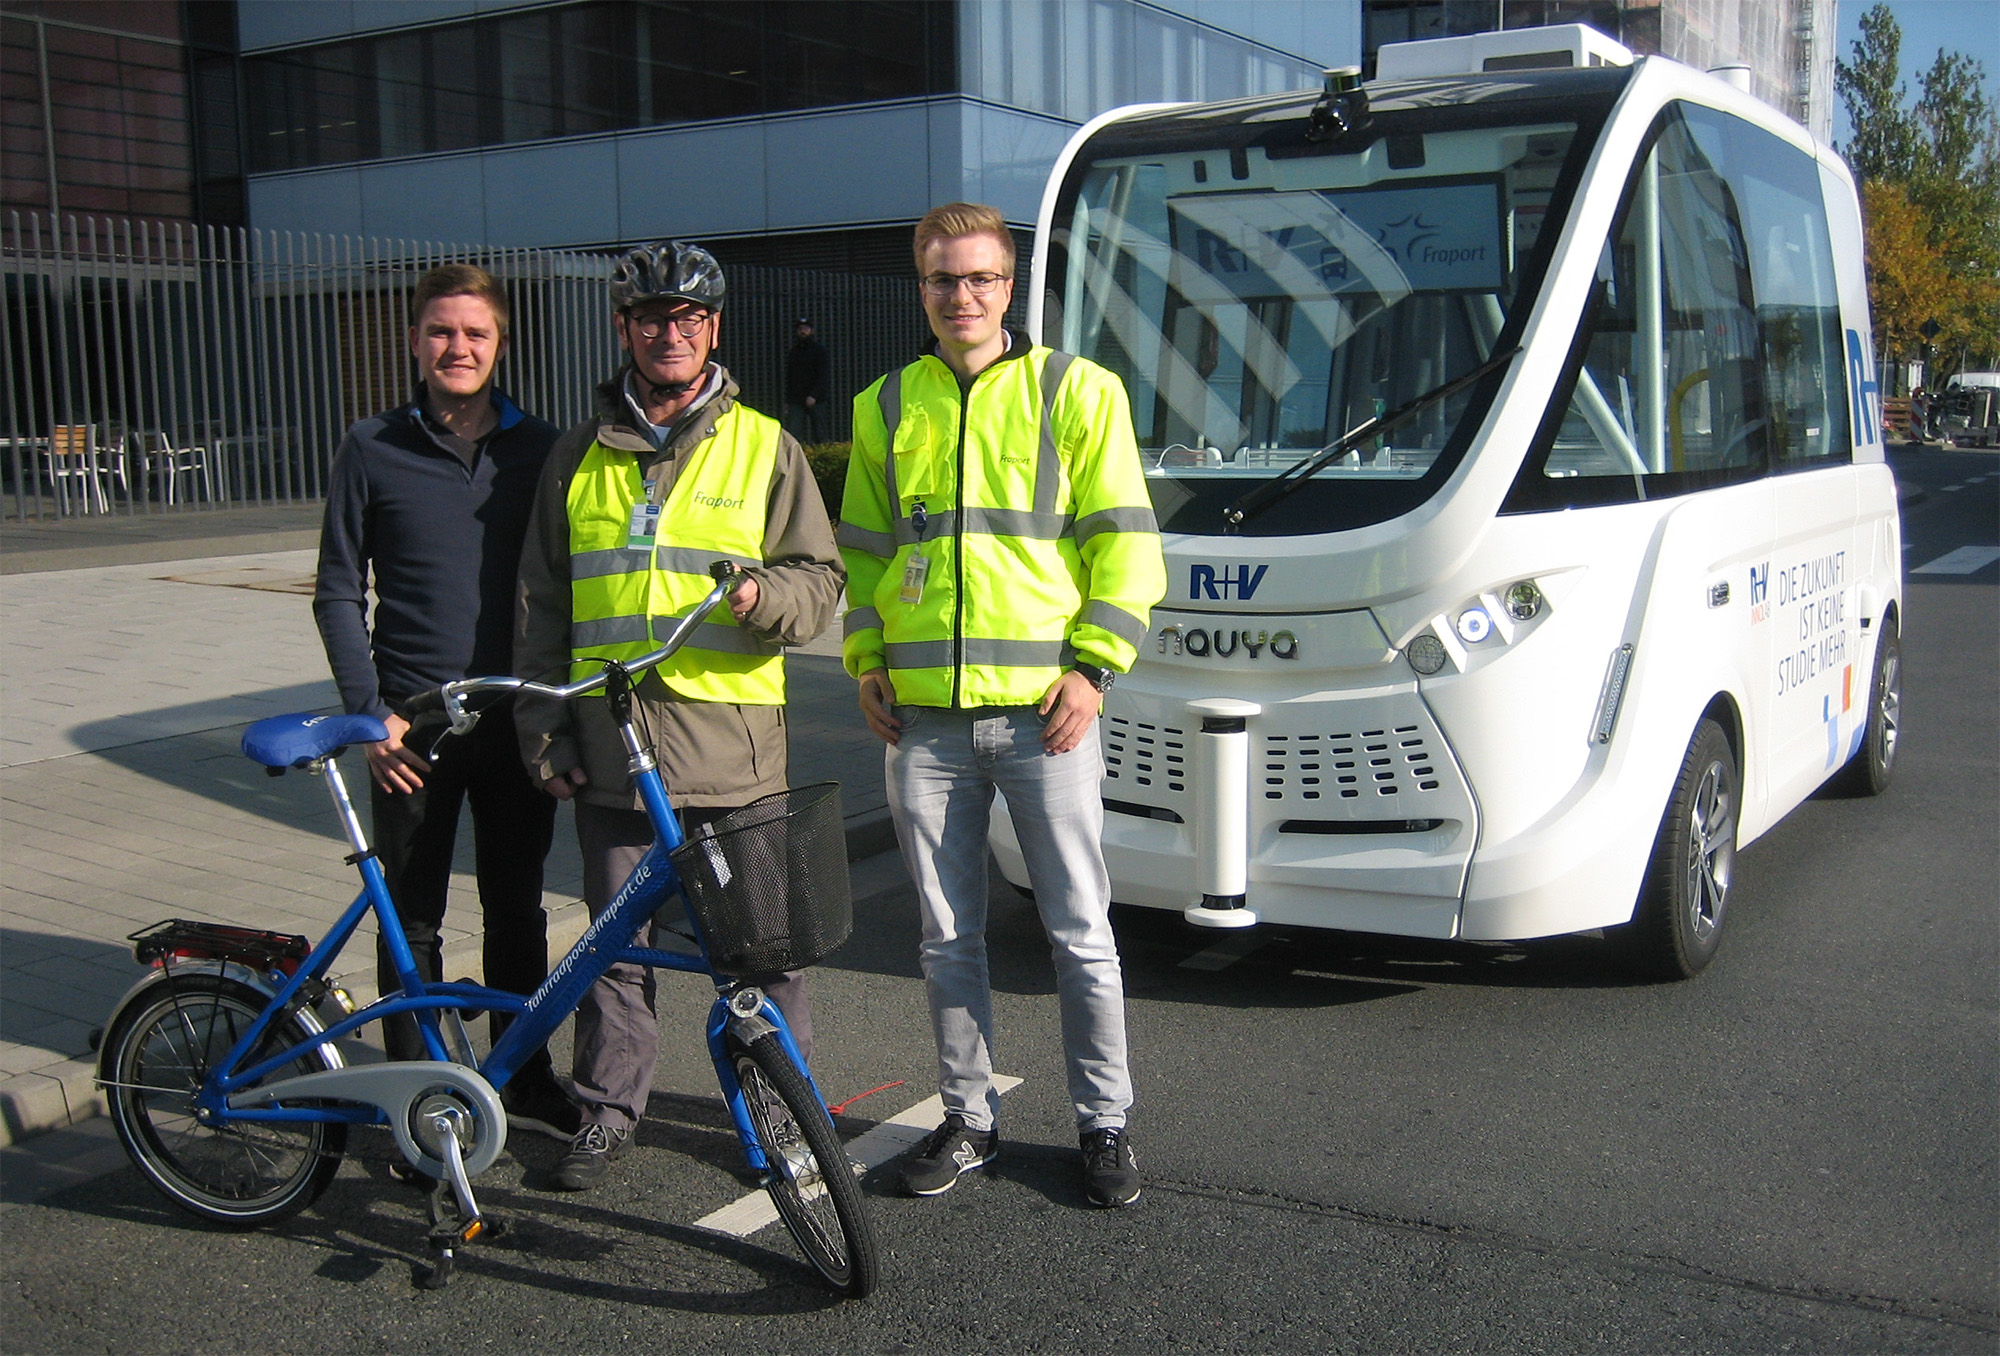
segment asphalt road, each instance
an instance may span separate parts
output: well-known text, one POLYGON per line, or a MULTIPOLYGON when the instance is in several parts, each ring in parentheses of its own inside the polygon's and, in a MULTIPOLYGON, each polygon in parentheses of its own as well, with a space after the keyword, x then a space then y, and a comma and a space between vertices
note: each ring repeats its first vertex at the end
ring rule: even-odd
MULTIPOLYGON (((908 1201, 878 1172, 867 1181, 889 1266, 883 1291, 862 1303, 829 1300, 777 1228, 735 1241, 690 1226, 744 1192, 699 1046, 697 986, 667 981, 670 1048, 638 1146, 605 1189, 573 1197, 538 1190, 559 1146, 518 1135, 481 1187, 512 1232, 469 1255, 451 1289, 423 1294, 409 1285, 424 1226, 420 1199, 386 1179, 387 1137, 367 1131, 321 1204, 277 1229, 237 1235, 179 1217, 128 1168, 0 1213, 0 1347, 10 1352, 752 1349, 779 1351, 1959 1351, 2000 1349, 2000 1059, 1996 1059, 1996 624, 2000 563, 1964 574, 1911 573, 1907 595, 1905 733, 1896 786, 1875 801, 1816 797, 1742 855, 1723 953, 1696 982, 1645 986, 1617 977, 1592 938, 1478 946, 1274 933, 1237 958, 1207 950, 1219 940, 1156 914, 1122 919, 1140 1105, 1133 1127, 1148 1187, 1130 1210, 1093 1212, 1082 1201, 1061 1073, 1049 966, 1029 904, 999 884, 993 933, 1003 1069, 1025 1080, 1006 1100, 1004 1158, 942 1199, 908 1201)), ((853 1105, 850 1133, 929 1095, 933 1073, 907 890, 891 860, 862 869, 857 939, 815 977, 822 1083, 833 1101, 905 1079, 853 1105)), ((1897 456, 1912 571, 1965 546, 2000 546, 2000 456, 1929 451, 1897 456)))

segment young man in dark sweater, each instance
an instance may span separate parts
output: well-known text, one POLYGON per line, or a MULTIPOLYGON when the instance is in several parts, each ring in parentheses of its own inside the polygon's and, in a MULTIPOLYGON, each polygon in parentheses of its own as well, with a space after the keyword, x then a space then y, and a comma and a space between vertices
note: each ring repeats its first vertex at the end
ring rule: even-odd
MULTIPOLYGON (((430 757, 441 727, 411 727, 392 707, 416 693, 462 677, 510 673, 515 583, 523 539, 541 469, 558 430, 523 413, 493 386, 494 369, 507 347, 508 306, 499 282, 474 265, 445 265, 424 276, 413 295, 409 343, 424 385, 411 403, 361 421, 349 429, 332 466, 313 608, 346 711, 380 717, 390 730, 388 741, 367 747, 376 848, 421 973, 441 980, 443 922, 460 806, 470 802, 484 931, 484 977, 494 987, 531 994, 547 973, 546 915, 542 905, 543 863, 552 839, 555 803, 534 785, 521 764, 511 713, 505 705, 490 711, 470 735, 446 739, 430 757), (371 568, 375 598, 372 620, 367 606, 371 568)), ((579 1128, 579 1110, 556 1081, 545 1050, 530 1060, 501 1093, 512 1125, 567 1139, 579 1128)), ((384 1023, 385 1044, 392 1059, 426 1058, 416 1023, 405 1017, 384 1023)), ((378 975, 385 990, 398 982, 385 950, 378 948, 378 975)))

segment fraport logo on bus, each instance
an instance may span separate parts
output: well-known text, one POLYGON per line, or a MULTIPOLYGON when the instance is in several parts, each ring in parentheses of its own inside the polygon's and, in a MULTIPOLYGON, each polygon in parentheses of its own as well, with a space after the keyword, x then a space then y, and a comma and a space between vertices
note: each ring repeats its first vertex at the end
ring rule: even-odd
POLYGON ((1251 599, 1268 570, 1269 565, 1242 565, 1218 567, 1207 564, 1191 564, 1190 569, 1189 598, 1196 599, 1247 601, 1251 599))

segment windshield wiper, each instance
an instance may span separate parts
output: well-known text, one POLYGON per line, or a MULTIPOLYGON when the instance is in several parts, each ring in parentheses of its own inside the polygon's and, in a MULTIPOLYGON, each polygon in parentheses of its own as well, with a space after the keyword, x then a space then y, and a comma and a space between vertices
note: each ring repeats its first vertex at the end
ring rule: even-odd
POLYGON ((1304 460, 1240 497, 1222 513, 1231 526, 1239 526, 1273 503, 1291 494, 1319 471, 1361 443, 1399 426, 1423 409, 1462 390, 1505 365, 1522 350, 1517 345, 1493 355, 1473 369, 1423 393, 1397 409, 1369 418, 1304 460))

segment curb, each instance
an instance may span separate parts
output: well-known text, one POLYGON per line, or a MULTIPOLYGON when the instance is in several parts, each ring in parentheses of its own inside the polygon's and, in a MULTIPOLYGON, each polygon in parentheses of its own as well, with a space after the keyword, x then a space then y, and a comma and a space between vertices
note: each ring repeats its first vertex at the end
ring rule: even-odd
MULTIPOLYGON (((31 1072, 12 1075, 0 1081, 0 1148, 13 1147, 39 1135, 64 1130, 107 1113, 104 1098, 95 1085, 95 1057, 76 1057, 31 1072)), ((886 807, 849 816, 845 822, 846 854, 850 864, 895 848, 895 830, 886 807)), ((559 955, 574 944, 588 923, 588 914, 579 898, 548 907, 551 955, 559 955)), ((372 950, 351 973, 334 977, 359 1002, 371 1001, 376 995, 372 950)), ((470 972, 479 962, 480 944, 477 933, 444 952, 445 974, 470 972)))

